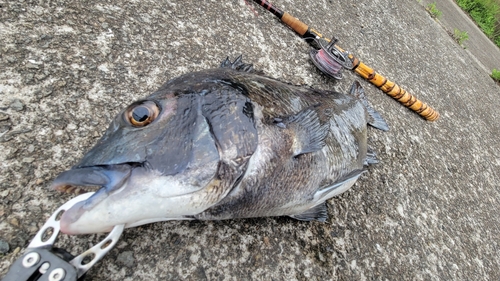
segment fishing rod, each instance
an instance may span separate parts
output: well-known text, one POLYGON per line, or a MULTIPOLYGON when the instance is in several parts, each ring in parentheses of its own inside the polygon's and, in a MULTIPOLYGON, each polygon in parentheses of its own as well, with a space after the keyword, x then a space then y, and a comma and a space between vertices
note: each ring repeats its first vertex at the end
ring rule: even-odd
POLYGON ((435 121, 440 117, 439 113, 425 103, 421 101, 395 83, 389 80, 362 62, 352 54, 336 45, 337 39, 333 38, 331 40, 323 36, 323 35, 288 13, 281 10, 266 0, 255 0, 253 1, 266 9, 277 17, 304 39, 314 39, 319 46, 319 50, 313 49, 310 54, 314 64, 324 73, 335 79, 342 79, 341 69, 344 68, 354 71, 362 77, 405 106, 429 121, 435 121))

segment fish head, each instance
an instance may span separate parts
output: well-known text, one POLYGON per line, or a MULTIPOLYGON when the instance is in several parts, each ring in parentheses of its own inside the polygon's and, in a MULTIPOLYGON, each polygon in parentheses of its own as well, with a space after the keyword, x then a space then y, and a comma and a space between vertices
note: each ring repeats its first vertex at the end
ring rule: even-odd
POLYGON ((62 215, 60 223, 62 232, 69 234, 97 233, 109 231, 116 225, 124 224, 131 227, 153 222, 175 219, 188 219, 214 205, 225 196, 243 174, 248 160, 257 147, 257 135, 253 118, 252 105, 245 96, 241 94, 241 89, 215 82, 200 83, 180 88, 186 81, 181 79, 179 83, 169 82, 148 98, 133 103, 116 116, 98 143, 86 153, 77 165, 59 175, 52 183, 53 188, 60 191, 91 186, 101 187, 91 197, 73 206, 62 215))

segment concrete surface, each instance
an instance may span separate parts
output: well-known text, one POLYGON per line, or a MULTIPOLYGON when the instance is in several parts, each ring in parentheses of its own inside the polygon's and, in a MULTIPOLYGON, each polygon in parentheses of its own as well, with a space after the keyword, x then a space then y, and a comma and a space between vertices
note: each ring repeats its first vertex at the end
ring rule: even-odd
MULTIPOLYGON (((266 218, 212 222, 164 222, 126 230, 115 248, 88 273, 88 280, 481 280, 500 280, 500 217, 498 209, 500 199, 499 88, 465 49, 456 44, 443 28, 426 13, 424 5, 414 0, 309 1, 275 0, 276 4, 325 34, 334 34, 341 39, 339 45, 354 52, 365 62, 439 110, 442 118, 434 123, 426 122, 366 82, 362 82, 371 100, 392 127, 388 133, 370 130, 370 141, 382 162, 371 168, 351 190, 329 202, 329 220, 325 223, 307 223, 285 218, 266 218)), ((320 88, 347 90, 352 81, 362 79, 348 71, 341 82, 330 81, 318 72, 308 58, 309 46, 259 7, 241 1, 70 1, 0 0, 0 200, 0 238, 2 245, 0 275, 4 274, 13 260, 20 256, 29 241, 52 212, 72 196, 46 189, 57 174, 71 166, 94 144, 115 114, 132 101, 148 95, 167 80, 183 73, 216 66, 227 55, 234 57, 240 54, 271 76, 297 84, 308 84, 320 88)), ((57 245, 78 254, 98 240, 98 235, 79 237, 61 236, 57 245)))
POLYGON ((491 74, 493 69, 500 69, 500 49, 486 36, 469 16, 461 10, 454 0, 443 0, 439 1, 427 0, 423 0, 422 3, 426 6, 431 3, 435 3, 438 10, 442 12, 442 16, 437 20, 442 26, 446 30, 452 35, 454 34, 454 30, 456 29, 467 32, 469 39, 464 41, 463 45, 471 54, 473 58, 477 58, 477 63, 484 68, 487 73, 491 74))

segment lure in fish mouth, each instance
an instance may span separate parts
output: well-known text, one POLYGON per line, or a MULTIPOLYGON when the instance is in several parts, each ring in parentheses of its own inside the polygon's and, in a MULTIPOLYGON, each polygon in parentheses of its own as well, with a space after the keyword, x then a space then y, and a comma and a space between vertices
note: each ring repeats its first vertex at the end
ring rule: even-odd
POLYGON ((302 220, 326 220, 326 200, 349 189, 364 171, 368 164, 377 162, 374 153, 369 152, 366 142, 367 124, 387 131, 387 124, 369 104, 360 85, 355 82, 349 94, 321 91, 287 84, 264 76, 250 65, 242 62, 240 57, 234 62, 224 61, 220 68, 187 74, 169 81, 147 98, 133 103, 117 115, 99 141, 73 168, 60 174, 51 185, 58 191, 82 189, 92 186, 101 187, 91 197, 67 210, 61 217, 61 231, 70 234, 95 233, 109 231, 113 226, 123 224, 130 227, 158 221, 185 219, 222 219, 285 215, 302 220))

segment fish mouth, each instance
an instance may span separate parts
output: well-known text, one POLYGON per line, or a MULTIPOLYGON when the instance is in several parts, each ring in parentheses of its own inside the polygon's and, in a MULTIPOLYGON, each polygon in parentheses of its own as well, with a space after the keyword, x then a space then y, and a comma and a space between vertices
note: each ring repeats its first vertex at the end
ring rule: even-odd
MULTIPOLYGON (((51 184, 51 188, 63 192, 68 192, 77 194, 92 191, 96 187, 100 187, 91 197, 84 201, 79 202, 63 213, 60 220, 61 232, 68 234, 76 234, 80 232, 72 230, 72 224, 76 222, 85 212, 90 210, 95 206, 111 195, 120 191, 130 177, 133 169, 141 164, 138 163, 128 163, 124 164, 104 165, 81 167, 74 168, 60 174, 51 184)), ((103 231, 110 231, 111 229, 100 229, 103 231)))
POLYGON ((135 163, 129 163, 125 164, 104 165, 81 167, 71 169, 62 173, 52 182, 51 187, 53 189, 62 192, 76 194, 78 195, 86 192, 95 191, 100 188, 104 188, 109 192, 111 192, 124 183, 130 175, 133 167, 139 165, 135 163))

